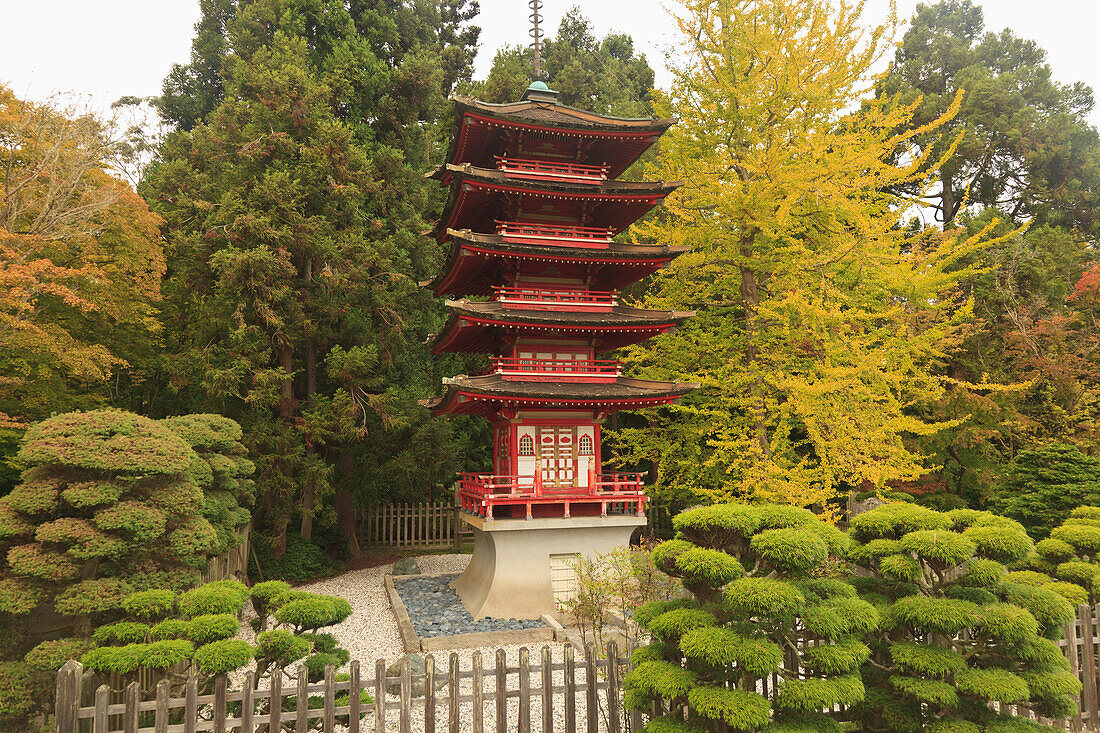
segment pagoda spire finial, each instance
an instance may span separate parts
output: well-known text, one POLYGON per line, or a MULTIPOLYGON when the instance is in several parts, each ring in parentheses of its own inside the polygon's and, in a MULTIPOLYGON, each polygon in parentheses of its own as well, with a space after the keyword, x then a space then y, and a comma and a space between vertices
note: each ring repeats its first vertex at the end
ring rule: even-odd
POLYGON ((542 74, 541 41, 543 34, 541 27, 542 18, 541 11, 543 4, 542 0, 529 0, 529 6, 531 10, 531 14, 529 18, 532 24, 529 34, 533 41, 529 46, 532 50, 532 59, 534 80, 541 80, 542 74))

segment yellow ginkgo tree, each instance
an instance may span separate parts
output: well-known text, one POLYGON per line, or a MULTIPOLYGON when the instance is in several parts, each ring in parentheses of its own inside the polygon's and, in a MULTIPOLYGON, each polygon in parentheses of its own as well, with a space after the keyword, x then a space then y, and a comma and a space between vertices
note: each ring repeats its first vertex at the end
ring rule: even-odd
POLYGON ((909 439, 941 430, 946 424, 922 420, 921 407, 941 395, 936 365, 974 320, 960 283, 971 272, 969 255, 989 244, 987 231, 969 238, 959 232, 901 225, 912 203, 889 192, 929 178, 939 161, 921 155, 909 142, 941 127, 958 110, 959 98, 945 116, 917 129, 910 125, 914 108, 868 94, 879 59, 890 50, 890 24, 868 29, 863 23, 863 3, 843 0, 681 0, 674 12, 681 40, 672 58, 674 79, 670 91, 657 94, 658 114, 680 120, 664 137, 646 177, 684 183, 666 202, 668 214, 637 226, 636 240, 692 247, 653 282, 643 298, 645 307, 695 309, 698 315, 675 335, 636 346, 628 354, 634 372, 647 376, 688 378, 703 385, 682 404, 648 414, 644 428, 626 427, 617 433, 619 457, 625 462, 657 464, 660 488, 690 500, 756 499, 808 506, 823 503, 845 488, 914 478, 922 473, 921 456, 914 453, 909 439))

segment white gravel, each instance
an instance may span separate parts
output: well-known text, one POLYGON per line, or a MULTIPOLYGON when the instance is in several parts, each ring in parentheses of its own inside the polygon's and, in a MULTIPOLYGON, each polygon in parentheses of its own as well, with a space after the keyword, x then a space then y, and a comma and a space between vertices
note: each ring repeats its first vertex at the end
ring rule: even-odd
MULTIPOLYGON (((345 573, 297 587, 310 592, 340 596, 348 600, 352 607, 352 614, 342 623, 322 630, 336 635, 339 645, 348 650, 352 659, 359 660, 362 678, 373 678, 376 659, 384 659, 389 666, 404 655, 395 617, 383 584, 383 577, 392 571, 392 564, 345 573)), ((459 573, 466 568, 470 555, 426 555, 416 558, 423 574, 459 573)), ((494 670, 497 646, 457 650, 461 671, 471 670, 474 652, 481 651, 485 672, 494 670)), ((398 730, 399 698, 387 695, 386 730, 398 730)), ((424 731, 422 700, 414 700, 410 712, 411 729, 416 733, 424 731)), ((460 731, 473 731, 473 705, 465 702, 459 709, 460 731)), ((555 697, 553 716, 556 730, 563 730, 565 713, 564 696, 559 692, 555 697)), ((536 695, 531 702, 531 730, 542 730, 541 700, 536 695)), ((518 730, 518 699, 509 699, 507 730, 518 730)), ((495 730, 495 701, 484 705, 484 730, 495 730)), ((584 693, 576 701, 577 731, 586 731, 584 693)), ((439 652, 434 655, 437 675, 446 676, 450 652, 439 652)), ((440 704, 436 710, 436 730, 447 730, 447 708, 440 704)), ((504 646, 509 666, 518 666, 520 645, 504 646)), ((562 661, 562 642, 549 642, 554 663, 562 661)), ((362 731, 374 731, 373 705, 363 721, 362 731)), ((578 654, 577 684, 584 684, 583 654, 578 654)), ((538 664, 542 646, 529 648, 531 664, 538 664)), ((510 674, 508 678, 508 690, 518 690, 518 674, 510 674)), ((461 683, 462 694, 471 694, 472 679, 464 679, 461 683)), ((255 641, 246 620, 240 638, 255 641)), ((554 685, 564 685, 564 674, 559 671, 554 674, 554 685)), ((541 688, 541 677, 532 675, 531 689, 541 688)), ((492 688, 493 680, 487 679, 484 688, 487 693, 492 688)), ((436 693, 441 699, 448 694, 445 688, 436 693)), ((598 730, 605 732, 606 726, 601 722, 598 730)))

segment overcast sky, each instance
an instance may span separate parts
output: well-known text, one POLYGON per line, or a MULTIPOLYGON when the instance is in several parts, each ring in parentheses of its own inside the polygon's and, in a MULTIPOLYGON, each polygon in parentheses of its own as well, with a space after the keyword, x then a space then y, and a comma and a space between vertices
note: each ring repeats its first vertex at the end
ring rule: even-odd
MULTIPOLYGON (((0 15, 6 27, 0 49, 0 82, 10 85, 17 95, 39 100, 56 91, 89 94, 93 105, 102 109, 123 95, 155 96, 172 63, 188 61, 193 27, 199 15, 198 0, 0 0, 0 15)), ((1036 40, 1046 51, 1056 79, 1065 82, 1082 81, 1100 90, 1100 55, 1096 33, 1100 23, 1099 0, 978 0, 984 10, 987 30, 1013 29, 1017 35, 1036 40)), ((658 87, 668 78, 664 70, 664 50, 672 40, 670 23, 660 0, 585 0, 579 3, 583 12, 592 19, 599 37, 611 31, 629 33, 657 71, 658 87)), ((504 44, 527 43, 528 13, 527 0, 481 0, 482 43, 477 61, 478 76, 485 75, 496 49, 504 44)), ((544 23, 552 36, 562 16, 576 0, 544 0, 544 23)), ((869 0, 867 22, 881 22, 887 13, 888 0, 869 0)), ((899 16, 909 18, 918 0, 898 0, 899 16)), ((1092 122, 1100 127, 1100 111, 1093 111, 1092 122)))

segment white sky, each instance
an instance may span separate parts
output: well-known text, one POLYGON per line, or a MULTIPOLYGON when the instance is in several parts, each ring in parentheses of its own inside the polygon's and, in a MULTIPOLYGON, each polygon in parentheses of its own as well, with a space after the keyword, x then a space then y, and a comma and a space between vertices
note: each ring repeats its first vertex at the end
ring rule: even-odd
MULTIPOLYGON (((18 96, 41 99, 56 91, 89 94, 93 106, 102 109, 123 95, 155 96, 172 63, 188 61, 193 27, 199 15, 198 0, 0 0, 3 40, 0 44, 0 82, 10 85, 18 96)), ((1013 29, 1017 35, 1037 41, 1046 51, 1056 79, 1065 82, 1082 81, 1100 91, 1100 58, 1095 31, 1100 25, 1100 2, 1093 0, 977 0, 984 10, 987 30, 1013 29)), ((576 3, 593 20, 598 38, 611 31, 629 33, 657 71, 658 87, 666 80, 663 49, 672 41, 672 27, 658 0, 544 0, 544 24, 553 36, 563 13, 576 3)), ((482 43, 477 62, 478 76, 485 75, 496 49, 504 44, 527 42, 528 14, 527 0, 481 0, 482 43)), ((886 15, 889 0, 869 0, 867 22, 880 22, 886 15)), ((909 18, 918 0, 898 0, 899 17, 909 18)), ((1092 122, 1100 127, 1100 111, 1093 111, 1092 122)))

